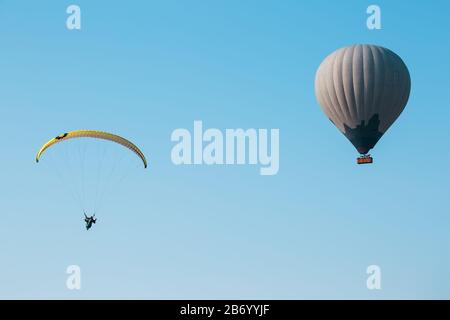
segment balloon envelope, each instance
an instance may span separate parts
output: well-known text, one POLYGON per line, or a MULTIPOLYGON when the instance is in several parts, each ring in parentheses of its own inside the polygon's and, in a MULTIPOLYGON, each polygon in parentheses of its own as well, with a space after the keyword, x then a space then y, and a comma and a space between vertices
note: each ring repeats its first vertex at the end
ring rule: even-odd
POLYGON ((406 66, 400 57, 390 50, 379 46, 371 45, 355 45, 339 49, 326 57, 317 70, 315 81, 315 93, 322 110, 333 123, 350 141, 361 154, 365 154, 374 147, 377 142, 398 117, 406 105, 409 97, 411 84, 409 72, 406 66))

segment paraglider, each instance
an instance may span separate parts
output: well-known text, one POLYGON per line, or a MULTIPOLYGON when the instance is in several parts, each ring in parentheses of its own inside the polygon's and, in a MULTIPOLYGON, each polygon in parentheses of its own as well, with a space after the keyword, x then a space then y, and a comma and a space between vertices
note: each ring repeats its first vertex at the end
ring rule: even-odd
POLYGON ((315 81, 315 93, 322 110, 331 121, 347 138, 361 155, 357 160, 358 164, 372 163, 374 159, 367 153, 373 148, 383 135, 399 116, 405 107, 409 98, 411 83, 409 72, 405 64, 400 57, 390 50, 376 45, 355 45, 339 49, 328 56, 320 65, 317 71, 315 81))
MULTIPOLYGON (((107 190, 115 189, 112 185, 115 179, 113 177, 116 171, 119 175, 118 181, 123 182, 125 167, 123 153, 129 154, 130 160, 136 159, 134 155, 138 157, 141 166, 147 167, 147 161, 142 151, 132 142, 120 136, 106 132, 94 130, 76 130, 59 135, 45 143, 36 154, 35 161, 40 162, 42 156, 50 148, 61 143, 65 146, 67 144, 62 142, 73 139, 82 142, 79 145, 73 144, 74 150, 66 149, 56 150, 49 158, 51 172, 57 174, 67 188, 73 187, 71 191, 82 209, 84 214, 84 220, 87 231, 98 221, 95 217, 96 209, 107 190), (114 142, 110 145, 119 151, 121 156, 113 156, 106 152, 109 142, 114 142), (85 209, 95 214, 91 216, 87 215, 85 209), (58 161, 57 156, 62 156, 62 160, 58 161), (85 144, 89 139, 92 145, 85 144), (133 153, 122 152, 127 149, 133 153), (58 165, 63 167, 58 171, 58 165), (65 150, 62 155, 58 152, 65 150), (103 141, 110 141, 107 143, 100 143, 103 141), (90 138, 88 139, 75 139, 77 138, 90 138), (93 154, 87 152, 92 150, 93 154), (71 173, 70 170, 76 170, 71 173), (54 161, 53 165, 50 160, 54 161), (67 176, 63 175, 67 172, 67 176)), ((111 154, 116 150, 111 150, 111 154)))

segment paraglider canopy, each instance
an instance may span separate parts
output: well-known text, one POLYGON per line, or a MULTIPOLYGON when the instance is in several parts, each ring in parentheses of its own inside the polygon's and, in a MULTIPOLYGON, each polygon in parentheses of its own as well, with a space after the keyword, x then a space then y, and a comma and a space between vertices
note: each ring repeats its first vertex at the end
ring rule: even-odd
POLYGON ((127 148, 133 152, 140 157, 144 165, 144 168, 147 168, 147 162, 145 157, 141 150, 138 147, 128 140, 117 135, 106 132, 94 130, 78 130, 66 133, 57 136, 44 144, 38 152, 36 156, 36 162, 38 162, 43 152, 47 149, 55 144, 69 139, 78 138, 95 138, 107 140, 117 143, 127 148))

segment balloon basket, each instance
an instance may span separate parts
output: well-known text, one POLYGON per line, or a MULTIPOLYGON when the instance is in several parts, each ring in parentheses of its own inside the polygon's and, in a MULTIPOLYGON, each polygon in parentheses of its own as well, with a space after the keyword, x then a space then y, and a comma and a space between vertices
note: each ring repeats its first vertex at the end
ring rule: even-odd
POLYGON ((361 156, 357 158, 357 164, 369 164, 373 163, 373 158, 369 155, 363 155, 365 156, 361 156))

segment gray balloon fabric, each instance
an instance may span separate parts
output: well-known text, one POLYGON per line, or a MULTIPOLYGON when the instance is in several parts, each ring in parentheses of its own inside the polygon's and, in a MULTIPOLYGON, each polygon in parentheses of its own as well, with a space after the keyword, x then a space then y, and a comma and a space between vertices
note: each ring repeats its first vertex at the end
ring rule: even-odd
POLYGON ((315 93, 322 110, 333 123, 350 141, 361 154, 365 154, 372 149, 381 137, 400 115, 407 103, 409 97, 411 85, 410 75, 406 66, 400 57, 390 50, 376 45, 354 45, 339 49, 326 57, 317 70, 315 81, 315 93))

